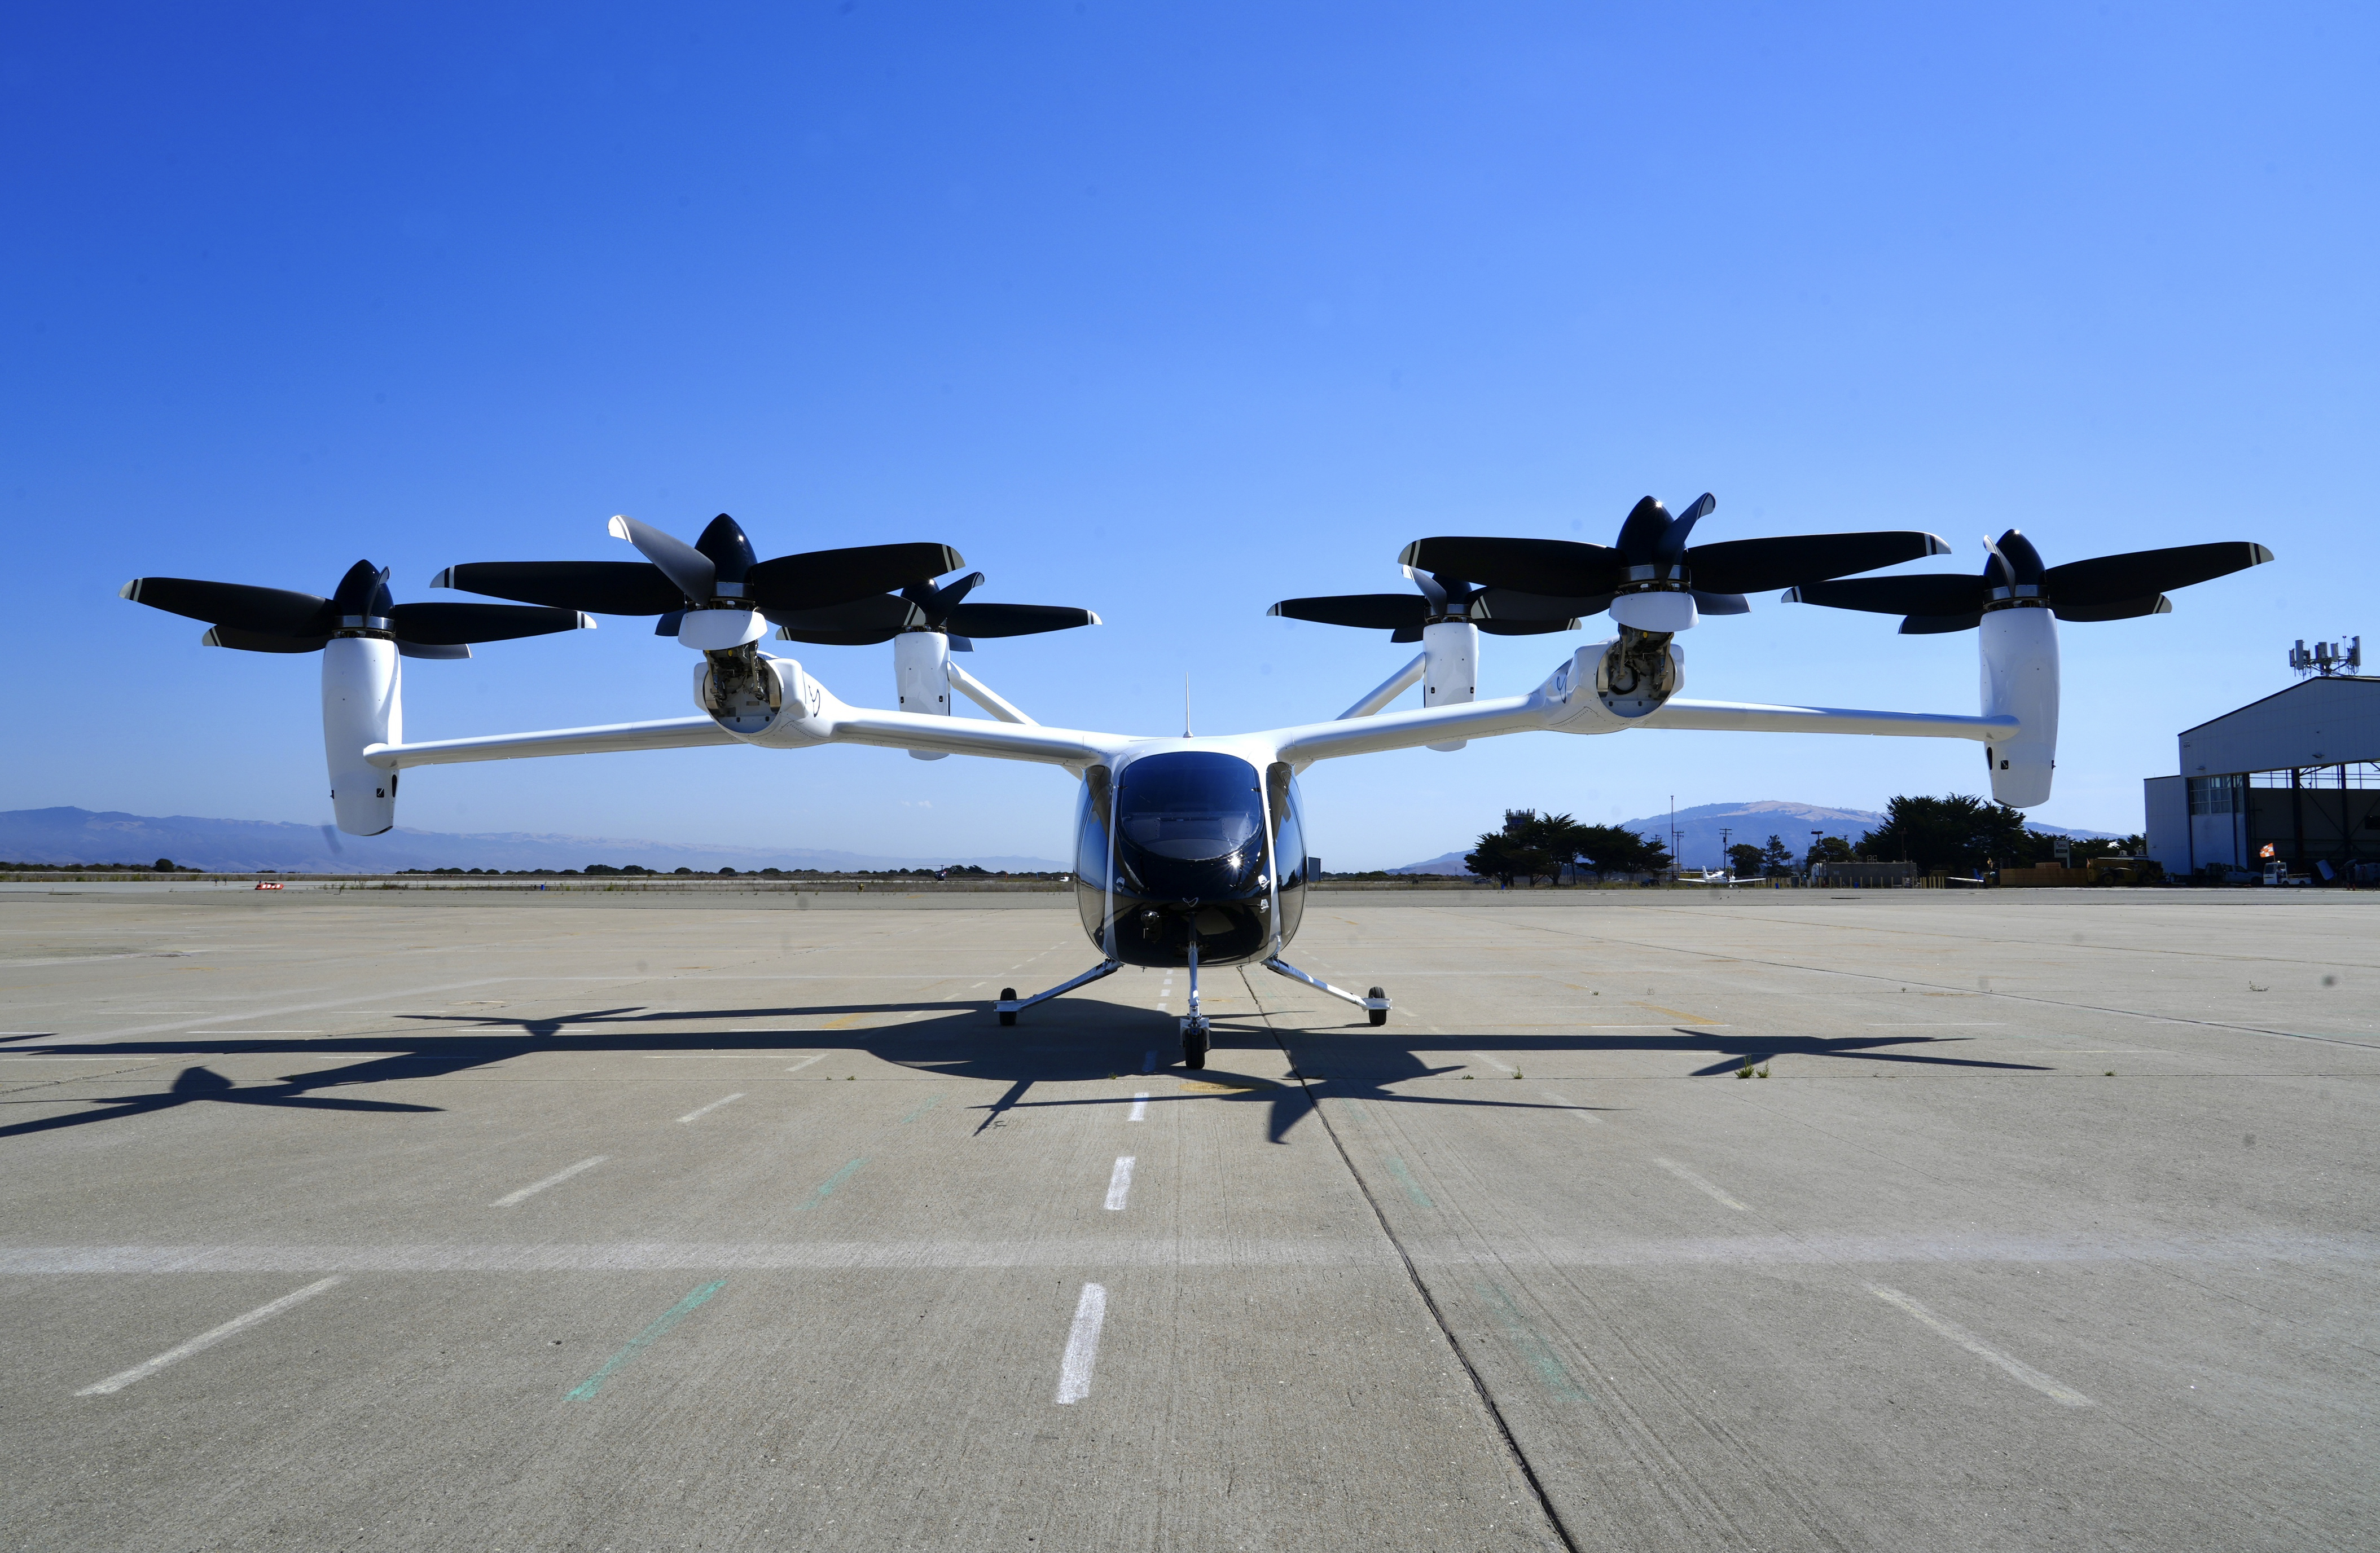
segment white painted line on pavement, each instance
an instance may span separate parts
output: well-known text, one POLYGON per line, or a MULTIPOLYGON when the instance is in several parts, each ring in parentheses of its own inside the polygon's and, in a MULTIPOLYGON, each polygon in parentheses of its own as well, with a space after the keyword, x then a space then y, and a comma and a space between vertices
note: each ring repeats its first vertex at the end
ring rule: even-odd
POLYGON ((1972 1333, 1936 1314, 1907 1294, 1890 1287, 1873 1283, 1865 1285, 1869 1292, 1898 1307, 1925 1326, 1995 1365, 2020 1381, 2070 1407, 2095 1406, 2093 1400, 1986 1344, 1972 1333))
POLYGON ((1655 1157, 1655 1163, 1731 1209, 1748 1212, 1746 1205, 1731 1196, 1693 1171, 1666 1158, 1655 1157))
POLYGON ((77 1391, 78 1396, 109 1395, 293 1306, 346 1280, 345 1275, 331 1275, 231 1320, 140 1365, 77 1391))
POLYGON ((711 1102, 676 1119, 681 1123, 693 1122, 707 1114, 745 1097, 744 1092, 738 1092, 711 1102))
POLYGON ((1477 1051, 1471 1051, 1464 1054, 1491 1068, 1509 1074, 1517 1071, 1514 1067, 1477 1051))
MULTIPOLYGON (((1541 1093, 1541 1098, 1552 1103, 1566 1107, 1573 1107, 1576 1103, 1565 1097, 1548 1091, 1541 1093)), ((1575 1110, 1572 1112, 1581 1120, 1591 1124, 1600 1124, 1600 1118, 1586 1110, 1575 1110)))
POLYGON ((1083 1287, 1062 1362, 1062 1371, 1055 1401, 1062 1405, 1078 1401, 1088 1395, 1105 1310, 1106 1290, 1097 1283, 1087 1283, 1083 1287))
POLYGON ((504 1207, 516 1205, 528 1197, 603 1162, 609 1157, 598 1156, 576 1163, 549 1177, 499 1198, 489 1206, 495 1207, 504 1207))
POLYGON ((1143 1074, 1152 1074, 1156 1071, 1158 1056, 1156 1049, 1150 1049, 1145 1053, 1144 1065, 1142 1071, 1143 1074))
POLYGON ((1149 1098, 1148 1092, 1135 1092, 1133 1108, 1125 1120, 1129 1122, 1144 1122, 1147 1118, 1147 1110, 1149 1098))
POLYGON ((802 1059, 785 1069, 787 1073, 797 1072, 815 1062, 822 1060, 826 1053, 820 1052, 802 1059))
POLYGON ((1121 1210, 1125 1208, 1136 1157, 1126 1156, 1118 1158, 1113 1167, 1105 1201, 1105 1207, 1110 1210, 1121 1210))

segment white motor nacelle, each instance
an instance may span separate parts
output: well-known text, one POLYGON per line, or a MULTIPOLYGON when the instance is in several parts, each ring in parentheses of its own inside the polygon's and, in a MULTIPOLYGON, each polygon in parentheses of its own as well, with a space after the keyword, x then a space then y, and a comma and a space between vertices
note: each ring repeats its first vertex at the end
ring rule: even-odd
POLYGON ((368 745, 402 742, 400 654, 393 639, 336 637, 323 647, 322 674, 322 722, 331 792, 338 829, 353 835, 377 835, 393 828, 398 772, 375 768, 361 754, 368 745))
MULTIPOLYGON (((1475 699, 1479 634, 1476 625, 1468 621, 1437 621, 1423 627, 1425 663, 1423 673, 1424 707, 1427 710, 1468 703, 1475 699)), ((1468 741, 1459 739, 1431 744, 1427 747, 1439 751, 1462 750, 1468 741)))
MULTIPOLYGON (((952 715, 947 636, 937 630, 905 630, 893 637, 897 703, 900 710, 925 715, 952 715)), ((931 760, 945 758, 948 752, 912 749, 907 752, 914 759, 931 760)))
POLYGON ((1981 712, 1986 716, 2012 715, 2021 724, 2015 737, 1985 745, 1995 800, 2012 807, 2026 807, 2045 803, 2051 794, 2059 713, 2060 684, 2058 649, 2054 617, 2048 608, 2021 607, 1988 611, 1980 621, 1981 712))

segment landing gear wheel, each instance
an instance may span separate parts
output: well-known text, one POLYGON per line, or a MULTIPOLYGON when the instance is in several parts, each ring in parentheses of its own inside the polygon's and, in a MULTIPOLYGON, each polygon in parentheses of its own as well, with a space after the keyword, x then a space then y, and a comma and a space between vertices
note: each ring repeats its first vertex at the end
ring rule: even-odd
MULTIPOLYGON (((1376 1027, 1385 1025, 1388 1020, 1388 1010, 1376 1008, 1367 1011, 1369 1025, 1376 1027)), ((1367 997, 1378 1000, 1384 1000, 1387 995, 1380 986, 1374 986, 1369 989, 1367 997)))
POLYGON ((1184 1067, 1193 1070, 1204 1070, 1209 1048, 1208 1030, 1202 1020, 1195 1025, 1185 1022, 1183 1032, 1184 1067))
MULTIPOLYGON (((1000 1025, 1003 1026, 1012 1026, 1015 1025, 1017 1016, 1014 1012, 1001 1012, 998 1016, 1000 1025)), ((1012 1001, 1016 998, 1015 989, 1009 987, 1002 989, 1000 1001, 1012 1001)))

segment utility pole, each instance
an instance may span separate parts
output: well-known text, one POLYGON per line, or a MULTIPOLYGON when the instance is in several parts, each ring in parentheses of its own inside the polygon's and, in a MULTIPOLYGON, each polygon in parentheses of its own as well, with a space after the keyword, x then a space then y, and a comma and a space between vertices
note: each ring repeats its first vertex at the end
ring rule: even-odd
POLYGON ((1723 872, 1731 872, 1733 865, 1729 841, 1731 836, 1731 828, 1721 827, 1722 842, 1721 867, 1723 872))

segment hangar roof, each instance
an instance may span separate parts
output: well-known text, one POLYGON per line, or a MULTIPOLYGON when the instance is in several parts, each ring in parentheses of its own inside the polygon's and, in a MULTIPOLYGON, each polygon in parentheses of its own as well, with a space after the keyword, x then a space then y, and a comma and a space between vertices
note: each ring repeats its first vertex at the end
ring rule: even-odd
POLYGON ((2186 776, 2280 770, 2363 761, 2380 761, 2380 677, 2313 677, 2180 734, 2180 772, 2186 776))

